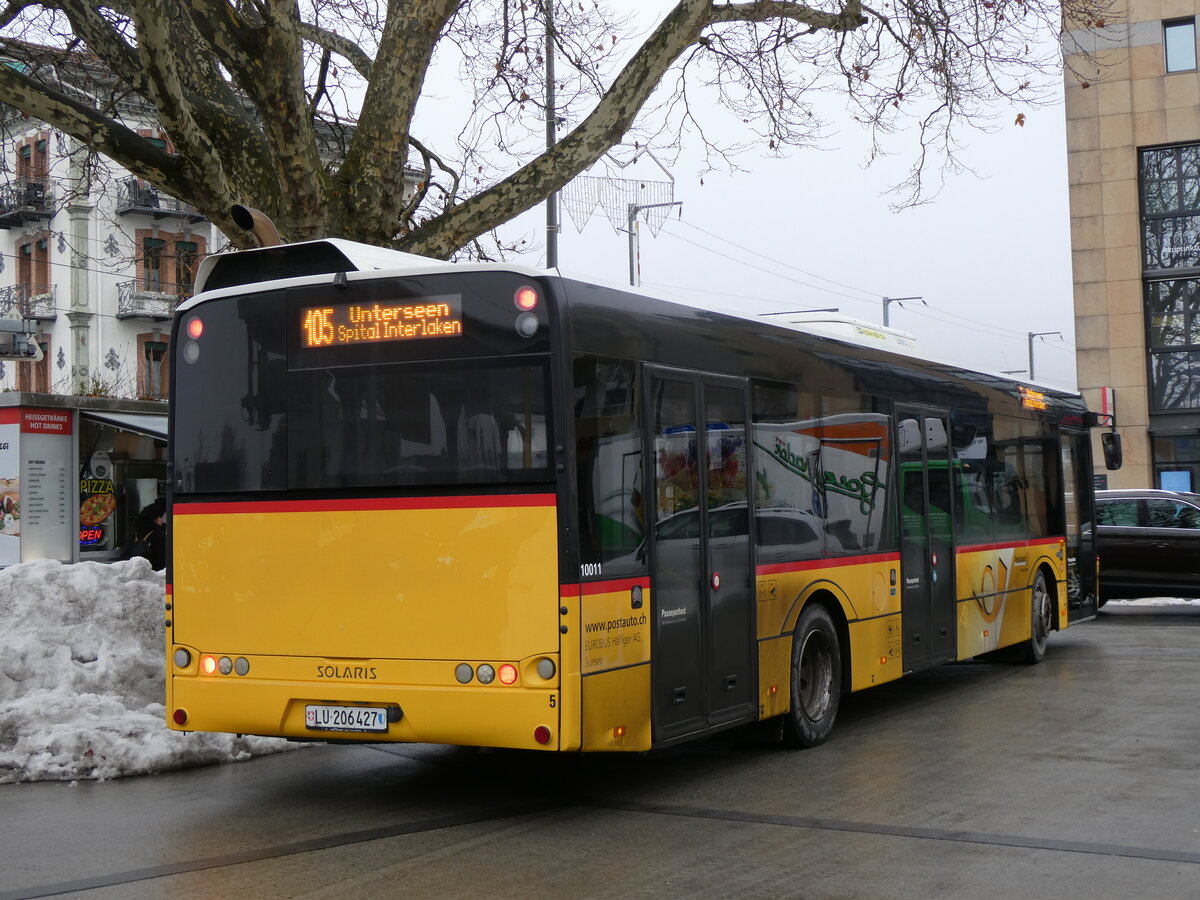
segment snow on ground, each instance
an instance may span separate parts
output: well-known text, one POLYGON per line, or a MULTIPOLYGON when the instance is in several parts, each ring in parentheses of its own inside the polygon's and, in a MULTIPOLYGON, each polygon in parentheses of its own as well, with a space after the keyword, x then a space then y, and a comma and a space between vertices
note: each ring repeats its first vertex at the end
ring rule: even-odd
POLYGON ((139 558, 110 564, 88 562, 69 565, 46 559, 0 569, 0 783, 49 780, 107 779, 245 758, 295 747, 285 740, 169 731, 164 722, 164 575, 151 569, 148 560, 139 558))
POLYGON ((1126 607, 1164 607, 1168 606, 1185 607, 1200 607, 1200 599, 1186 599, 1162 597, 1128 600, 1113 600, 1106 602, 1106 607, 1110 604, 1115 606, 1126 607))

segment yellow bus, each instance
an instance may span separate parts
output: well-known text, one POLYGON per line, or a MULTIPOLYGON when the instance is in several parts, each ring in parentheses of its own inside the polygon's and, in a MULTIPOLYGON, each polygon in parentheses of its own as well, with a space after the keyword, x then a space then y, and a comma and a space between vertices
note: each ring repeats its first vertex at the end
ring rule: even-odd
POLYGON ((768 719, 790 745, 813 746, 828 738, 842 696, 947 662, 996 653, 1036 663, 1044 655, 1048 633, 1096 613, 1089 414, 1079 397, 762 321, 697 309, 625 290, 511 265, 456 265, 333 239, 211 256, 199 269, 196 296, 178 308, 171 339, 170 528, 167 610, 167 721, 172 729, 273 735, 302 740, 421 742, 559 751, 645 751, 768 719))

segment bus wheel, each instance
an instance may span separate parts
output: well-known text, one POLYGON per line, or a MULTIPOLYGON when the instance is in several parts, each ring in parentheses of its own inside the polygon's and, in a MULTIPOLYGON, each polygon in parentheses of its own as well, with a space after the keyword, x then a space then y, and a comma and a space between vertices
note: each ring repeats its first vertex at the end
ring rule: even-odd
POLYGON ((1053 625, 1054 612, 1052 596, 1043 572, 1039 571, 1036 575, 1032 590, 1031 607, 1031 637, 1027 642, 1017 647, 1018 652, 1016 656, 1017 661, 1029 664, 1040 662, 1044 658, 1047 640, 1053 625))
POLYGON ((827 610, 818 604, 810 603, 801 613, 794 632, 791 665, 791 710, 784 720, 783 743, 790 747, 812 747, 823 743, 831 732, 838 709, 841 689, 841 650, 833 620, 827 610))

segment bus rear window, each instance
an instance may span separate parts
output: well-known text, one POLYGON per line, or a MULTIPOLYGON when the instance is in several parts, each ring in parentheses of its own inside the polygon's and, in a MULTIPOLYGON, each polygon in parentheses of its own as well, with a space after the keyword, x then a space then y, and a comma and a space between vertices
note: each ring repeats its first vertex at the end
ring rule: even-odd
POLYGON ((452 369, 405 365, 304 370, 290 373, 288 416, 292 439, 289 443, 289 488, 509 482, 548 478, 545 365, 541 363, 511 366, 479 360, 452 369))
POLYGON ((177 345, 172 436, 177 492, 220 493, 326 488, 518 483, 553 479, 548 452, 548 356, 542 352, 513 357, 483 356, 456 360, 410 359, 347 356, 346 360, 326 359, 323 365, 299 365, 287 351, 284 293, 275 292, 209 302, 185 314, 175 335, 177 345))

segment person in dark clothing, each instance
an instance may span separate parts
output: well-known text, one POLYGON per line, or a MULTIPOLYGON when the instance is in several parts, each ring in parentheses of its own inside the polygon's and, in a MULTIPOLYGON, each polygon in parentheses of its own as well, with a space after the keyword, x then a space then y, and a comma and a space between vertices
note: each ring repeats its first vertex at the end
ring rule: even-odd
POLYGON ((131 536, 133 541, 144 541, 148 548, 148 557, 153 569, 158 570, 165 568, 165 501, 159 498, 141 510, 134 523, 131 536))

